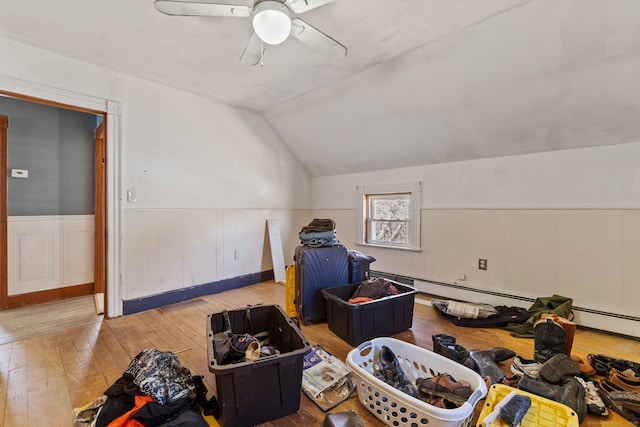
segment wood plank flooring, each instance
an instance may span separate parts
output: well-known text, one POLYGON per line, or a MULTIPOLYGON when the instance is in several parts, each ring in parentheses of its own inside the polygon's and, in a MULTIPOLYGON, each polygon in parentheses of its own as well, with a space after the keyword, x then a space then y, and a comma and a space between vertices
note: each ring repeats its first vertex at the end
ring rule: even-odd
MULTIPOLYGON (((71 320, 61 313, 53 314, 62 302, 46 306, 43 314, 36 306, 23 311, 13 310, 0 313, 0 396, 0 425, 6 427, 22 426, 71 427, 73 423, 73 409, 98 398, 122 373, 134 356, 144 348, 150 347, 177 352, 181 362, 195 374, 202 374, 210 396, 215 394, 215 376, 208 371, 205 319, 208 314, 259 303, 285 305, 284 285, 265 282, 260 284, 208 296, 162 308, 106 320, 96 315, 92 297, 83 309, 94 314, 71 320), (52 330, 38 329, 37 323, 52 323, 52 330), (17 327, 22 321, 24 331, 17 327)), ((432 350, 431 335, 438 333, 446 333, 457 337, 459 343, 470 349, 487 349, 497 345, 507 347, 526 358, 533 357, 533 339, 512 338, 508 332, 498 329, 475 329, 458 327, 438 316, 421 296, 415 306, 413 328, 395 337, 432 350)), ((640 341, 596 331, 578 328, 572 352, 586 358, 587 353, 600 353, 629 360, 640 361, 640 341)), ((352 347, 331 332, 325 322, 301 327, 309 343, 318 343, 343 361, 352 347)), ((301 407, 297 413, 266 423, 261 426, 319 426, 326 415, 305 396, 301 396, 301 407)), ((355 396, 331 412, 339 412, 352 409, 370 426, 382 425, 358 401, 355 396)), ((631 425, 615 413, 606 418, 589 416, 582 425, 631 425)), ((509 372, 509 365, 503 365, 505 372, 509 372)), ((473 421, 475 426, 478 409, 473 421)))
POLYGON ((103 316, 97 316, 95 303, 93 294, 54 302, 4 311, 0 311, 0 345, 27 338, 64 330, 75 326, 79 326, 102 321, 103 316))

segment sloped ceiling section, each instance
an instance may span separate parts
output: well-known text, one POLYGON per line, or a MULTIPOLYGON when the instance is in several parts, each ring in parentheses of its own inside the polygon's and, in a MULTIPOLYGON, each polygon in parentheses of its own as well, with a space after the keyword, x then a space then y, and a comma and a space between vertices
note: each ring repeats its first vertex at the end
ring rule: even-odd
MULTIPOLYGON (((600 145, 640 141, 640 2, 636 0, 337 0, 299 16, 349 47, 348 55, 341 60, 328 59, 292 37, 279 46, 268 47, 261 66, 245 67, 238 62, 252 32, 250 18, 171 17, 156 11, 151 0, 59 0, 3 0, 0 4, 0 36, 261 113, 312 177, 600 145)), ((230 0, 225 2, 251 6, 252 0, 230 0)))

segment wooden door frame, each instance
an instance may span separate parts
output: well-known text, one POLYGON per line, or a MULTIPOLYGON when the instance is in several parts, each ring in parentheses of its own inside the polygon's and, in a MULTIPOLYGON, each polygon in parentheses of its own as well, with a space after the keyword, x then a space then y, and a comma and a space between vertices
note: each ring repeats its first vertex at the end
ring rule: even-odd
POLYGON ((102 114, 103 120, 95 131, 95 191, 94 195, 95 199, 94 210, 95 221, 94 234, 94 294, 105 293, 106 288, 105 284, 106 280, 106 258, 105 254, 106 244, 105 210, 106 190, 105 186, 106 144, 106 115, 102 114))
MULTIPOLYGON (((8 262, 7 241, 7 205, 8 167, 6 161, 0 161, 0 174, 3 178, 0 184, 0 276, 0 310, 6 309, 8 292, 7 285, 8 262)), ((7 133, 9 124, 9 120, 7 116, 0 116, 0 157, 6 160, 7 154, 7 133)))
MULTIPOLYGON (((107 114, 103 112, 41 99, 33 97, 0 90, 0 94, 4 94, 16 99, 64 109, 92 114, 103 117, 102 122, 96 130, 95 139, 95 173, 94 252, 94 271, 93 294, 104 293, 106 305, 106 236, 106 187, 105 182, 106 166, 106 128, 107 114)), ((23 304, 20 299, 10 298, 8 294, 8 236, 7 225, 8 221, 7 192, 8 171, 7 160, 7 139, 8 117, 0 115, 0 156, 5 160, 0 162, 0 176, 4 177, 0 186, 0 310, 15 308, 23 304)), ((65 288, 61 292, 43 291, 29 302, 38 303, 52 297, 68 297, 86 293, 84 284, 65 288)))

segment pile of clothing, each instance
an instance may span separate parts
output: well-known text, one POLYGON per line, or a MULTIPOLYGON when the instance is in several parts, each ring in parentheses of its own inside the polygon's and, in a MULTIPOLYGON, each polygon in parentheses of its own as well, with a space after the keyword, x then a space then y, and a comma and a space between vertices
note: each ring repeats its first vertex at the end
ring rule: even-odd
POLYGON ((436 299, 431 300, 431 304, 438 314, 450 320, 457 326, 477 328, 500 328, 510 331, 512 336, 534 338, 533 325, 545 315, 556 315, 569 320, 573 317, 571 298, 558 295, 553 295, 548 297, 538 297, 528 309, 515 306, 493 306, 489 304, 485 304, 436 299))
POLYGON ((371 278, 360 283, 356 289, 348 300, 348 303, 352 304, 356 304, 368 302, 381 298, 393 295, 398 295, 402 293, 390 280, 383 278, 371 278))
POLYGON ((477 328, 486 328, 490 327, 501 328, 509 326, 507 325, 519 324, 526 321, 530 316, 527 310, 521 307, 509 306, 494 306, 487 304, 472 303, 450 300, 436 299, 432 299, 431 305, 439 315, 450 320, 457 326, 477 328))
POLYGON ((308 225, 303 227, 299 233, 299 237, 302 245, 312 247, 328 247, 339 246, 341 245, 337 237, 335 228, 336 226, 335 221, 331 219, 313 219, 308 225))
POLYGON ((175 353, 161 351, 148 347, 137 355, 118 379, 104 392, 104 396, 76 413, 75 426, 116 427, 177 427, 182 426, 205 427, 209 425, 202 415, 220 416, 216 397, 206 400, 207 389, 202 380, 202 376, 193 376, 188 368, 181 365, 175 353))

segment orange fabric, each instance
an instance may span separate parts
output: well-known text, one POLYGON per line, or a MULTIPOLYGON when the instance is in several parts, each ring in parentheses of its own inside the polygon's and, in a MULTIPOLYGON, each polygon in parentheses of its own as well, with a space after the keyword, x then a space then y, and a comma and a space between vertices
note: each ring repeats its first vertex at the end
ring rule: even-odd
POLYGON ((137 395, 134 397, 135 407, 109 423, 108 427, 144 427, 143 424, 135 420, 129 419, 133 415, 141 408, 149 402, 154 401, 150 396, 142 395, 137 395))
POLYGON ((365 297, 358 297, 347 300, 349 301, 347 302, 351 304, 357 304, 371 301, 375 300, 373 298, 365 297))

